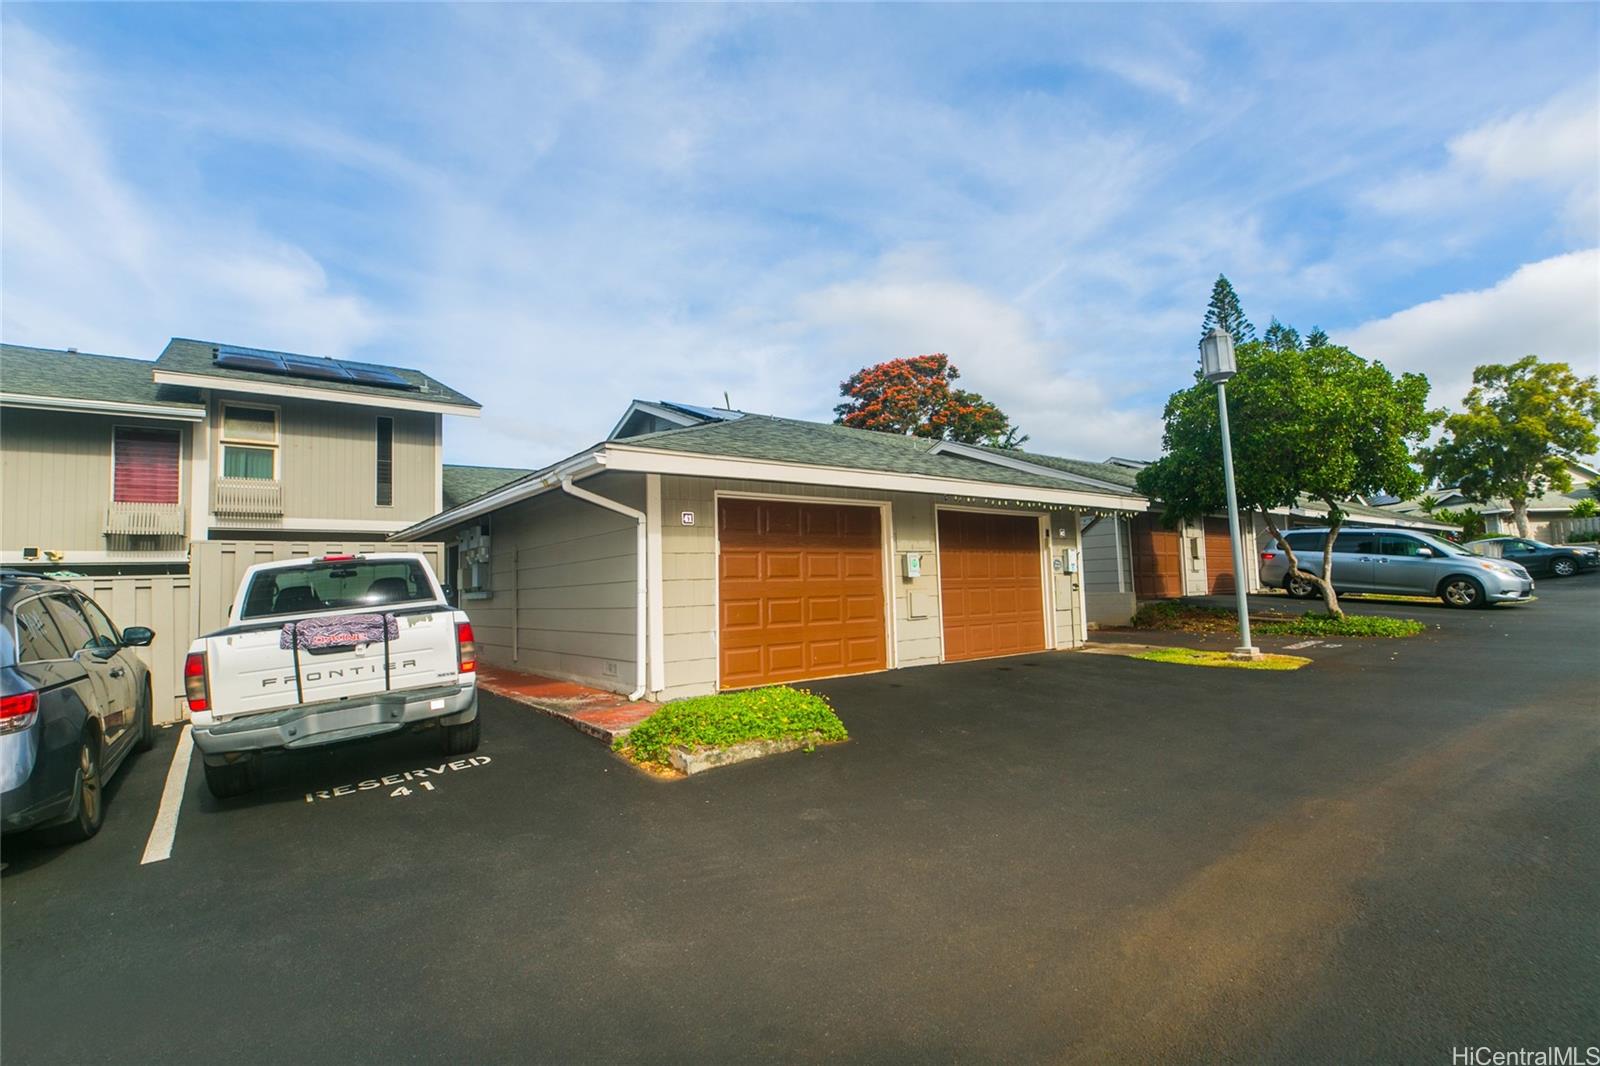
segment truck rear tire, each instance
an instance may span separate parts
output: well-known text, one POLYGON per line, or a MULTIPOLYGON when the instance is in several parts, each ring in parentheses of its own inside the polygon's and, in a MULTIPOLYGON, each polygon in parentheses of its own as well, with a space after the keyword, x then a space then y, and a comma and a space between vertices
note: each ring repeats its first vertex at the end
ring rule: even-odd
POLYGON ((218 765, 204 764, 205 777, 208 788, 215 797, 224 799, 240 796, 252 791, 255 785, 255 759, 248 757, 234 762, 218 765))
POLYGON ((477 750, 480 742, 480 718, 475 716, 471 722, 441 727, 443 752, 448 755, 468 754, 477 750))

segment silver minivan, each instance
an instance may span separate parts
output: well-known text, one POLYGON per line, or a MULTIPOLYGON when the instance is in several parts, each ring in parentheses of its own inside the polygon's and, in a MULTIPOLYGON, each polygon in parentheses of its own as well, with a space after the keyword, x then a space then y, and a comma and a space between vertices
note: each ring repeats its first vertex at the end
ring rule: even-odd
MULTIPOLYGON (((1466 608, 1529 599, 1535 586, 1526 568, 1512 561, 1480 557, 1444 540, 1414 530, 1359 528, 1344 528, 1334 541, 1332 575, 1335 588, 1340 592, 1364 592, 1437 597, 1450 607, 1466 608)), ((1303 577, 1288 574, 1288 555, 1269 539, 1262 548, 1260 573, 1264 586, 1285 588, 1293 596, 1308 598, 1318 595, 1317 586, 1303 577)), ((1320 574, 1327 527, 1314 529, 1298 529, 1285 535, 1302 569, 1320 574)))

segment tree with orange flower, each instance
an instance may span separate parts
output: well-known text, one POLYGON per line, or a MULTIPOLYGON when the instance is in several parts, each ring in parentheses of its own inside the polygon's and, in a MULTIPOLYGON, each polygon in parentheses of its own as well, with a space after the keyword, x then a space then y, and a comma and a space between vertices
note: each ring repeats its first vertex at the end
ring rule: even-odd
POLYGON ((976 393, 952 387, 960 373, 945 354, 938 353, 891 360, 858 370, 840 385, 840 395, 847 401, 835 406, 836 422, 847 426, 883 432, 963 443, 1015 448, 1027 440, 999 408, 976 393))

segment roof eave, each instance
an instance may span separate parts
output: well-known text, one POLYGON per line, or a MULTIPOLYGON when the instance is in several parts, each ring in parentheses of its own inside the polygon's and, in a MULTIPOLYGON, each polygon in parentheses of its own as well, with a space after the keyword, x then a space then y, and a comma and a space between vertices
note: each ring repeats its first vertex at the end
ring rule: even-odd
POLYGON ((388 395, 349 392, 308 386, 252 381, 215 374, 201 374, 157 369, 152 374, 156 383, 254 395, 277 396, 401 410, 413 410, 478 418, 482 407, 474 401, 462 403, 452 401, 419 399, 412 393, 388 395))
POLYGON ((199 422, 205 419, 204 406, 86 399, 82 398, 45 396, 9 393, 0 393, 0 405, 13 407, 95 414, 118 414, 168 420, 199 422))
POLYGON ((401 541, 418 540, 499 509, 558 487, 563 477, 580 479, 601 471, 604 467, 600 448, 594 448, 567 458, 437 514, 389 535, 388 540, 401 541))

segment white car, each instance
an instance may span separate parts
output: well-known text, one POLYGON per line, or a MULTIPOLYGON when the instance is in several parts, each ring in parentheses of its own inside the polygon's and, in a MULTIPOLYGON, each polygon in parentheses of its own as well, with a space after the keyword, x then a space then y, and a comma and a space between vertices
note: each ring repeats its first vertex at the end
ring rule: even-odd
POLYGON ((225 627, 193 642, 183 668, 193 739, 202 756, 208 788, 221 798, 251 790, 259 755, 374 737, 410 728, 439 728, 445 754, 471 753, 479 745, 475 645, 467 614, 451 607, 424 557, 410 552, 295 559, 252 566, 244 575, 225 627))

